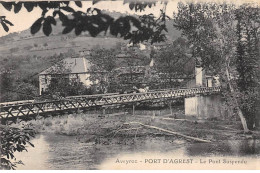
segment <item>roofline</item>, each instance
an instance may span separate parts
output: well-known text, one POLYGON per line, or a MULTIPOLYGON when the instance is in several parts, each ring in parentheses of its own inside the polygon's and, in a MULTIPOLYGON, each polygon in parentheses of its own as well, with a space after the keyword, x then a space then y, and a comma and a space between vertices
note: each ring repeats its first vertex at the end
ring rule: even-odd
POLYGON ((42 75, 63 75, 76 74, 85 74, 98 73, 108 73, 106 72, 94 72, 88 71, 90 72, 86 72, 74 73, 49 73, 39 74, 39 76, 42 75))
POLYGON ((43 72, 48 70, 52 67, 56 65, 56 63, 57 63, 61 62, 65 59, 67 58, 65 58, 63 59, 59 61, 58 61, 54 64, 49 67, 38 74, 41 75, 43 73, 44 75, 45 73, 44 74, 43 72))
POLYGON ((91 72, 81 72, 79 73, 42 73, 38 75, 60 75, 73 74, 86 74, 91 72))

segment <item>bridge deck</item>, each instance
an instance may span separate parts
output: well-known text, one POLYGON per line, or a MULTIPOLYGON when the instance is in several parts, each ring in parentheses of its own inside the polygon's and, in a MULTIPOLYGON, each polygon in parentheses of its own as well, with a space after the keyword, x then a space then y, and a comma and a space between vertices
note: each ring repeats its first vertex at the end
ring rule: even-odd
POLYGON ((143 93, 120 94, 116 93, 111 94, 89 95, 69 97, 64 98, 64 99, 48 101, 36 102, 29 101, 24 102, 20 101, 18 105, 13 103, 9 104, 3 103, 0 104, 0 117, 1 121, 6 120, 10 118, 14 118, 33 115, 39 115, 45 113, 75 109, 87 108, 96 107, 100 107, 108 105, 119 105, 138 102, 144 102, 152 100, 161 99, 174 99, 180 97, 189 97, 198 94, 211 94, 215 93, 220 92, 221 87, 202 87, 198 88, 178 89, 179 90, 170 89, 158 91, 154 91, 143 93))

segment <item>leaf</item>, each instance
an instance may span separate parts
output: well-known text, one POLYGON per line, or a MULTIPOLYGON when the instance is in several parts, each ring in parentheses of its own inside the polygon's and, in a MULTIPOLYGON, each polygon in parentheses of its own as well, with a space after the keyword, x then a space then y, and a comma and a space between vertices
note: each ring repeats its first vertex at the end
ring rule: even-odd
POLYGON ((78 7, 82 7, 82 5, 81 1, 75 1, 75 3, 78 7))
POLYGON ((58 15, 59 13, 59 19, 63 22, 64 22, 68 21, 68 17, 61 12, 59 10, 58 15))
POLYGON ((10 26, 14 26, 10 21, 6 20, 4 20, 5 22, 6 23, 10 25, 10 26))
POLYGON ((9 31, 9 27, 3 22, 1 22, 2 25, 5 31, 8 32, 9 31))
POLYGON ((31 12, 32 11, 34 7, 34 3, 30 2, 24 2, 24 7, 28 10, 26 11, 31 12))
POLYGON ((74 25, 67 25, 62 32, 62 34, 66 34, 71 32, 74 28, 74 25))
POLYGON ((141 22, 136 18, 132 16, 127 16, 127 19, 132 22, 133 22, 133 25, 138 28, 142 27, 141 26, 141 22))
POLYGON ((75 28, 75 33, 77 36, 80 35, 83 29, 82 25, 77 25, 75 28))
POLYGON ((14 2, 0 2, 4 7, 6 9, 9 11, 11 11, 13 3, 14 2))
POLYGON ((49 36, 52 31, 51 23, 47 20, 45 20, 43 24, 43 33, 47 36, 49 36))
POLYGON ((38 2, 38 6, 43 10, 48 8, 48 2, 46 1, 40 1, 42 2, 38 2))
POLYGON ((46 19, 48 22, 54 25, 56 25, 56 19, 55 21, 54 17, 50 16, 49 15, 46 19))
POLYGON ((61 7, 60 9, 64 10, 68 12, 75 12, 74 9, 70 8, 72 7, 65 6, 67 7, 61 7))
POLYGON ((88 8, 86 12, 89 13, 91 10, 91 8, 88 8))
POLYGON ((21 10, 22 4, 21 2, 16 3, 18 4, 14 4, 14 12, 17 13, 21 10))
POLYGON ((55 16, 60 12, 55 10, 53 13, 53 17, 57 17, 55 16))
POLYGON ((40 29, 42 24, 41 24, 44 18, 42 17, 40 18, 34 22, 34 23, 31 27, 31 34, 33 34, 37 33, 40 29))
POLYGON ((102 0, 92 0, 92 3, 93 5, 99 2, 100 1, 102 0))
POLYGON ((42 14, 41 14, 43 18, 45 15, 48 11, 47 9, 43 9, 42 12, 42 14))
POLYGON ((11 156, 11 159, 15 158, 13 157, 15 156, 11 153, 8 154, 11 156))
POLYGON ((29 140, 28 143, 33 147, 34 147, 34 143, 33 145, 29 140))

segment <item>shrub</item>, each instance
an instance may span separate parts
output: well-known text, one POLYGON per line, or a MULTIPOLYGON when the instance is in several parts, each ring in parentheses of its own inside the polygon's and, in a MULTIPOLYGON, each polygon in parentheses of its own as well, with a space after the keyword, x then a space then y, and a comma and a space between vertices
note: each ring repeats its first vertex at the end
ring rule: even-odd
POLYGON ((14 152, 18 151, 19 152, 27 151, 26 146, 27 143, 33 147, 35 146, 30 142, 30 137, 34 137, 35 133, 35 131, 34 130, 27 127, 18 128, 12 127, 5 125, 0 125, 0 130, 1 146, 0 148, 1 154, 0 169, 8 170, 15 169, 17 164, 23 164, 22 161, 13 162, 9 159, 13 159, 16 160, 15 155, 14 157, 14 152))
POLYGON ((52 121, 50 119, 46 119, 44 123, 44 125, 48 127, 48 126, 52 126, 52 121))

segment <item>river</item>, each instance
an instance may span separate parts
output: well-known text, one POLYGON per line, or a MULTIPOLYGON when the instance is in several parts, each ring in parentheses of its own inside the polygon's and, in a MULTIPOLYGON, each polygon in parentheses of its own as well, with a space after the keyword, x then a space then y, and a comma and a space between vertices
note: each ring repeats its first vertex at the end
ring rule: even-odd
POLYGON ((256 165, 259 164, 260 148, 259 140, 254 139, 222 141, 215 143, 187 143, 185 140, 168 137, 148 137, 150 136, 139 138, 118 138, 110 139, 111 143, 96 144, 93 142, 89 143, 81 142, 76 136, 70 136, 58 135, 50 133, 44 133, 36 136, 32 141, 35 147, 28 147, 28 152, 18 153, 15 155, 18 160, 22 160, 25 165, 18 165, 17 169, 48 169, 55 170, 60 169, 64 170, 73 169, 79 170, 94 169, 189 169, 208 168, 208 166, 215 166, 220 169, 221 169, 223 165, 229 168, 242 168, 255 169, 256 165), (238 164, 229 163, 225 164, 220 164, 216 162, 224 162, 224 159, 235 161, 242 161, 238 164), (192 163, 189 163, 188 159, 192 159, 192 163), (243 164, 242 160, 248 162, 243 164), (208 162, 203 164, 203 161, 208 162))

